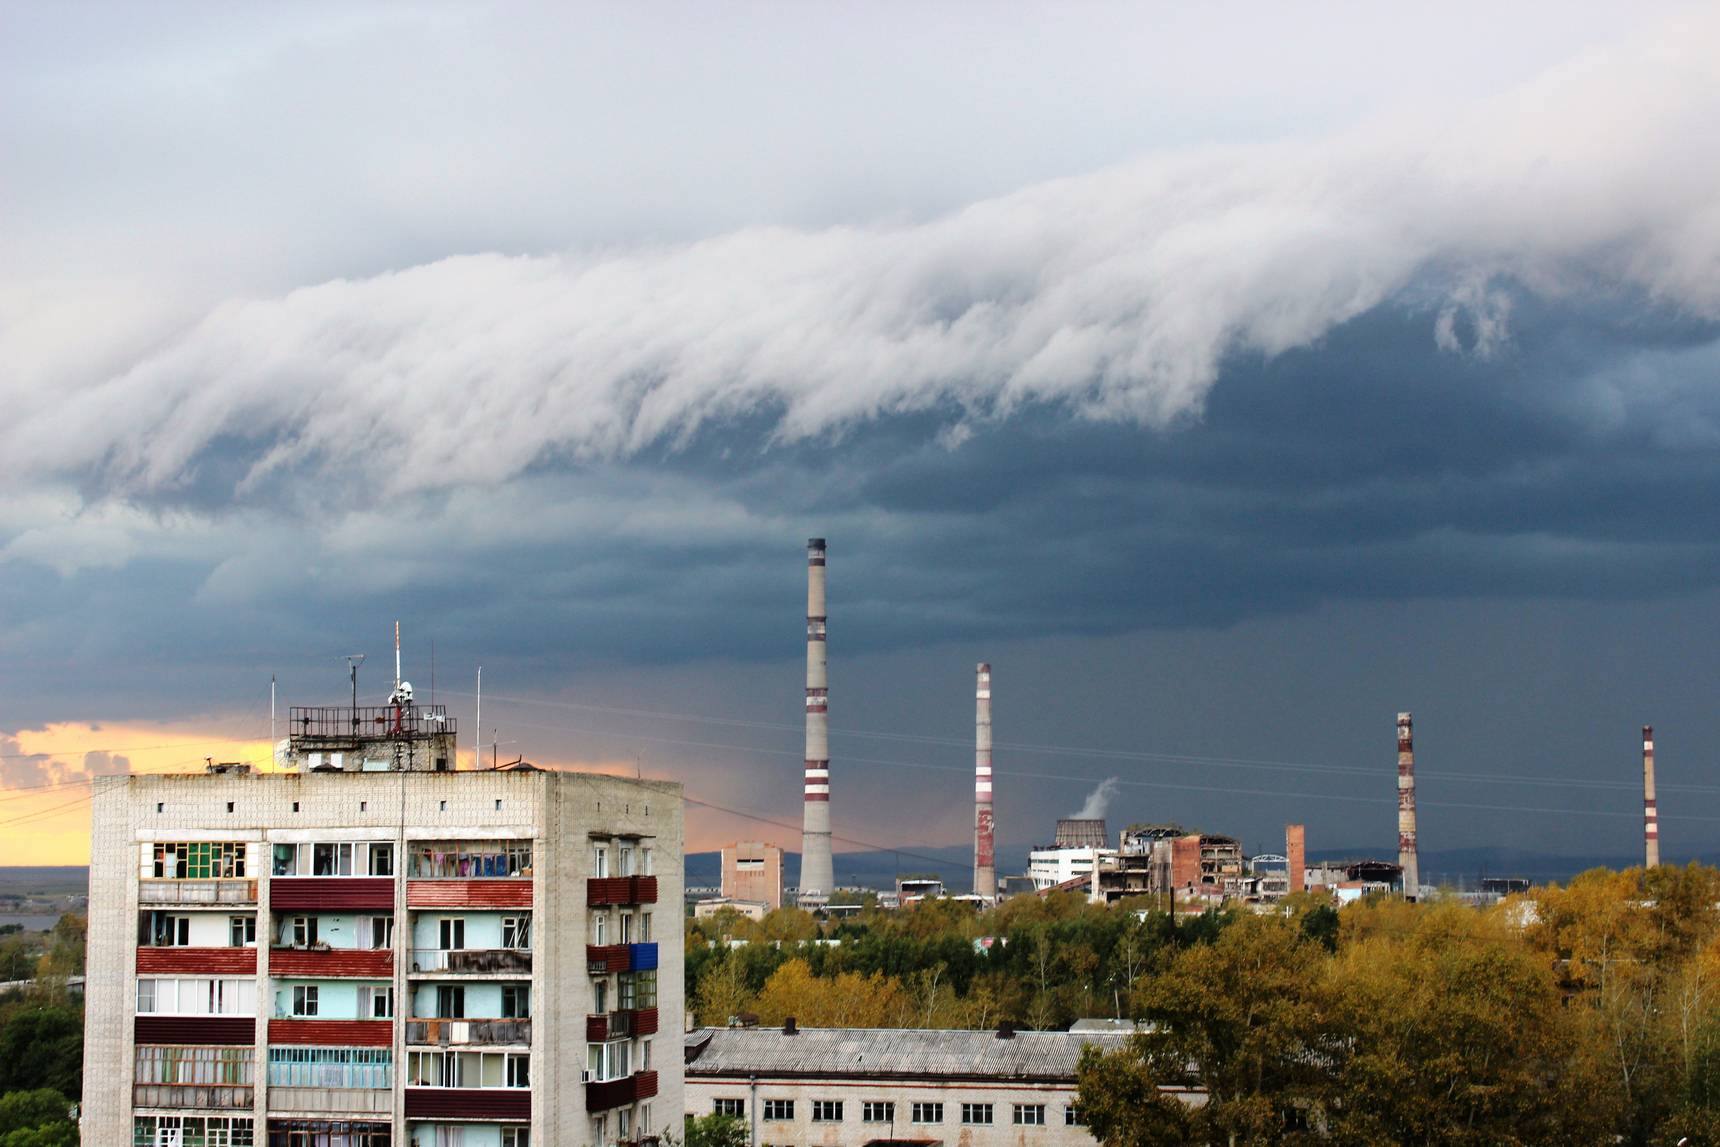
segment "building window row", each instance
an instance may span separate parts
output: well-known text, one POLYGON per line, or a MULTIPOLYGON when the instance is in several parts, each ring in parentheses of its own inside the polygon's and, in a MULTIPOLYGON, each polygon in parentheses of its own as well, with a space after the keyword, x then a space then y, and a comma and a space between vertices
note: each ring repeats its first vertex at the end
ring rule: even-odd
POLYGON ((268 1125, 267 1147, 390 1147, 392 1140, 391 1128, 388 1123, 354 1122, 339 1120, 271 1120, 268 1125))
POLYGON ((993 1105, 989 1103, 961 1103, 961 1124, 966 1125, 987 1126, 993 1124, 993 1105))
MULTIPOLYGON (((990 1103, 961 1103, 961 1124, 972 1126, 991 1126, 994 1122, 994 1105, 990 1103)), ((845 1116, 843 1100, 811 1100, 811 1122, 841 1122, 845 1116)), ((1042 1104, 1014 1104, 1012 1122, 1019 1126, 1044 1126, 1046 1122, 1046 1106, 1042 1104)), ((862 1121, 866 1123, 894 1123, 895 1103, 886 1101, 862 1101, 862 1121)), ((915 1124, 941 1124, 944 1119, 944 1104, 940 1102, 914 1102, 911 1106, 911 1121, 915 1124)), ((766 1098, 763 1103, 763 1119, 772 1122, 794 1120, 795 1100, 766 1098)), ((714 1101, 714 1114, 744 1117, 745 1100, 720 1098, 714 1101)), ((1066 1124, 1078 1125, 1078 1118, 1072 1105, 1066 1108, 1066 1124)))
POLYGON ((211 1014, 254 1015, 256 1011, 256 980, 251 978, 140 978, 137 982, 136 1012, 141 1015, 207 1015, 211 1014))
POLYGON ((654 861, 653 850, 650 846, 623 841, 614 843, 606 842, 594 843, 592 853, 592 877, 599 879, 640 875, 654 875, 654 861))
POLYGON ((454 842, 414 843, 411 850, 408 876, 416 878, 434 879, 531 877, 532 873, 532 848, 529 841, 478 841, 474 842, 454 842))
POLYGON ((414 1051, 409 1054, 409 1082, 412 1086, 443 1088, 530 1088, 529 1055, 522 1053, 499 1053, 452 1051, 414 1051))
POLYGON ((140 914, 138 936, 139 946, 158 947, 250 947, 256 944, 256 918, 254 914, 228 916, 224 924, 220 917, 204 914, 172 913, 152 910, 140 914))
POLYGON ((820 1100, 813 1100, 812 1105, 812 1122, 841 1122, 843 1118, 843 1109, 844 1105, 842 1101, 820 1100))
MULTIPOLYGON (((270 1047, 268 1055, 268 1081, 271 1087, 298 1087, 364 1089, 387 1089, 392 1087, 393 1052, 389 1049, 342 1047, 295 1047, 270 1047)), ((242 1050, 249 1056, 249 1048, 242 1050)))
POLYGON ((200 1085, 213 1086, 247 1086, 253 1083, 253 1053, 250 1047, 224 1046, 137 1045, 134 1058, 134 1082, 138 1084, 200 1085))
POLYGON ((133 1147, 255 1147, 254 1124, 252 1118, 141 1115, 134 1117, 133 1147))
POLYGON ((868 1123, 893 1123, 895 1106, 894 1102, 887 1102, 867 1101, 862 1104, 862 1121, 868 1123))
POLYGON ((211 879, 242 878, 246 876, 246 844, 242 842, 158 842, 153 847, 152 877, 159 879, 211 879))
POLYGON ((371 876, 392 877, 395 871, 395 845, 390 842, 343 841, 333 842, 277 843, 273 845, 271 875, 278 877, 303 876, 371 876))

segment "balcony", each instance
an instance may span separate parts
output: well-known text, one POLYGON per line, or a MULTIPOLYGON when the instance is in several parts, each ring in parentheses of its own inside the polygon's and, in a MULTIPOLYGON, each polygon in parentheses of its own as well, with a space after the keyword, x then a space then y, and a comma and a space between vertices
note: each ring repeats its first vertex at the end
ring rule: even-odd
POLYGON ((586 1038, 588 1042, 603 1042, 608 1040, 655 1034, 658 1030, 659 1020, 656 1008, 613 1011, 606 1014, 588 1014, 586 1020, 586 1038))
POLYGON ((257 970, 257 953, 255 947, 219 947, 215 948, 168 946, 140 946, 137 950, 136 969, 139 974, 220 975, 254 975, 257 970))
POLYGON ((615 1080, 586 1083, 586 1108, 589 1113, 630 1105, 640 1100, 653 1098, 658 1092, 658 1077, 655 1071, 645 1071, 615 1080))
POLYGON ((531 1117, 531 1090, 526 1088, 443 1088, 410 1086, 405 1089, 405 1114, 408 1119, 466 1119, 512 1121, 528 1121, 531 1117))
POLYGON ((134 1018, 134 1041, 140 1044, 254 1045, 256 1041, 256 1020, 253 1016, 213 1015, 139 1015, 134 1018))
POLYGON ((268 1021, 267 1036, 270 1044, 377 1047, 391 1047, 393 1043, 393 1022, 389 1020, 351 1020, 300 1018, 276 1018, 268 1021))
POLYGON ((589 972, 593 975, 633 971, 633 945, 586 945, 589 972))
POLYGON ((533 904, 533 882, 530 877, 412 879, 407 881, 407 906, 412 909, 465 908, 491 909, 514 908, 531 908, 533 904))
POLYGON ((140 905, 207 906, 256 905, 258 881, 249 879, 149 879, 140 880, 138 885, 140 905))
POLYGON ((394 975, 394 952, 390 949, 356 949, 276 947, 270 950, 269 969, 271 976, 303 978, 332 977, 342 978, 387 979, 394 975))
POLYGON ((270 903, 273 910, 304 910, 334 912, 346 909, 363 909, 392 911, 394 907, 394 878, 387 877, 318 876, 277 876, 270 880, 270 903))
POLYGON ((140 1107, 171 1108, 204 1110, 225 1109, 250 1109, 254 1102, 253 1086, 137 1084, 133 1087, 133 1106, 140 1107))
POLYGON ((271 1085, 266 1093, 269 1112, 302 1113, 320 1115, 327 1113, 378 1115, 389 1116, 393 1111, 393 1090, 380 1088, 296 1087, 271 1085))
POLYGON ((412 1045, 441 1046, 530 1046, 532 1023, 529 1018, 487 1019, 414 1018, 406 1022, 406 1043, 412 1045))
POLYGON ((528 949, 413 949, 411 955, 411 972, 418 974, 436 973, 454 975, 529 975, 532 971, 532 952, 528 949))
POLYGON ((606 906, 652 904, 657 902, 657 878, 653 876, 636 876, 591 878, 587 882, 587 903, 591 906, 606 906))

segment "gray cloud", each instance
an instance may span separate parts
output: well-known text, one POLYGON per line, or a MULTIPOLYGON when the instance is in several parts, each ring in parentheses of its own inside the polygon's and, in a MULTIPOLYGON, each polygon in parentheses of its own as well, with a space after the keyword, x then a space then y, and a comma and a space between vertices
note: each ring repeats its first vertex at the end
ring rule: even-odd
POLYGON ((1160 426, 1197 413, 1228 355, 1281 355, 1406 292, 1431 292, 1441 311, 1428 340, 1489 355, 1508 337, 1502 277, 1543 298, 1627 290, 1698 316, 1720 315, 1720 225, 1711 206, 1720 160, 1708 129, 1720 114, 1720 84, 1703 49, 1720 25, 1711 18, 1587 54, 1517 91, 1435 122, 1381 124, 1316 146, 1238 148, 1162 157, 993 199, 929 222, 810 230, 755 228, 691 244, 539 257, 462 256, 376 277, 304 288, 277 299, 229 302, 122 373, 92 386, 20 392, 0 450, 10 474, 98 475, 117 490, 166 490, 193 482, 224 455, 249 456, 230 479, 242 496, 274 483, 340 475, 373 496, 505 481, 548 463, 626 456, 657 444, 681 446, 705 429, 763 413, 779 443, 825 437, 884 416, 940 411, 948 444, 1021 408, 1049 404, 1088 418, 1160 426))

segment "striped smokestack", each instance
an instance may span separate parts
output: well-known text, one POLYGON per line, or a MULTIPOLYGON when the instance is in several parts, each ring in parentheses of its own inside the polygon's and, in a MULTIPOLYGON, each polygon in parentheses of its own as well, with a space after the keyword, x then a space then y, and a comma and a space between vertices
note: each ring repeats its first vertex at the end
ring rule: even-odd
POLYGON ((1642 744, 1645 816, 1645 866, 1651 868, 1660 864, 1659 850, 1658 821, 1655 783, 1653 726, 1643 726, 1642 731, 1642 744))
POLYGON ((988 663, 979 663, 977 667, 976 692, 975 823, 975 843, 973 888, 975 895, 988 899, 995 899, 997 892, 995 864, 992 765, 991 702, 991 671, 988 663))
POLYGON ((827 899, 834 888, 829 809, 828 694, 826 626, 826 543, 821 537, 808 541, 807 664, 805 699, 804 815, 799 891, 802 898, 811 901, 827 899))
POLYGON ((1399 863, 1402 869, 1404 894, 1412 900, 1420 895, 1415 802, 1413 733, 1411 713, 1404 712, 1397 715, 1398 761, 1398 785, 1399 863))

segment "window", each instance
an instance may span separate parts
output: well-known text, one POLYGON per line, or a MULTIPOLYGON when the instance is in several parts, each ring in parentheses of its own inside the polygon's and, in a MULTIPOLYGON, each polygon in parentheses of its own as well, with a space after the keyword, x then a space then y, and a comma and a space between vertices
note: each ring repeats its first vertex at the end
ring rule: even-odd
POLYGON ((312 874, 318 876, 348 876, 353 874, 353 857, 354 845, 350 842, 312 844, 312 874))
POLYGON ((394 845, 390 843, 375 843, 370 846, 368 871, 370 876, 394 876, 394 845))
POLYGON ((255 1147, 253 1120, 249 1117, 213 1117, 141 1115, 134 1117, 134 1147, 244 1147, 255 1147))
POLYGON ((256 1009, 256 982, 254 978, 177 978, 156 977, 137 980, 137 1014, 184 1015, 229 1014, 254 1014, 256 1009))
POLYGON ((530 917, 504 917, 502 921, 502 948, 523 950, 530 948, 530 917))
POLYGON ((447 879, 452 878, 523 878, 532 876, 532 855, 530 841, 487 841, 414 842, 411 847, 408 875, 419 878, 447 879))
POLYGON ((593 848, 593 874, 595 878, 602 879, 608 877, 608 849, 604 846, 598 845, 593 848))
POLYGON ((606 942, 606 930, 607 912, 600 911, 592 914, 593 928, 593 943, 597 946, 603 946, 606 942))
POLYGON ((393 990, 391 986, 367 986, 359 988, 359 1018, 388 1019, 393 1017, 393 990))
POLYGON ((416 1051, 409 1053, 407 1083, 412 1086, 459 1088, 529 1088, 529 1055, 515 1053, 450 1051, 416 1051))
MULTIPOLYGON (((135 1048, 134 1083, 141 1084, 219 1086, 248 1086, 252 1084, 253 1051, 248 1047, 220 1047, 139 1045, 135 1048)), ((249 1103, 248 1095, 243 1102, 249 1103)))
POLYGON ((617 1006, 619 1010, 649 1009, 657 1007, 657 972, 654 970, 642 972, 618 974, 619 996, 617 1006))
POLYGON ((961 1122, 965 1125, 991 1125, 993 1121, 993 1105, 988 1103, 962 1103, 961 1108, 961 1122))
POLYGON ((313 916, 298 916, 291 918, 288 937, 284 937, 293 947, 307 947, 318 943, 318 929, 317 918, 313 916))
POLYGON ((153 845, 152 876, 161 879, 200 879, 241 878, 246 875, 246 845, 241 842, 161 842, 153 845))
POLYGON ((913 1124, 942 1124, 944 1117, 944 1105, 940 1102, 914 1102, 912 1106, 911 1114, 913 1124))
POLYGON ((436 1018, 465 1018, 464 986, 439 985, 436 990, 436 1018))
POLYGON ((465 918, 443 918, 439 923, 440 948, 446 951, 461 950, 465 949, 465 918))
POLYGON ((812 1122, 841 1122, 843 1118, 843 1101, 815 1100, 812 1103, 812 1122))
POLYGON ((318 1000, 319 988, 314 985, 297 985, 292 988, 292 1016, 313 1017, 318 1014, 318 1000))
POLYGON ((603 980, 596 980, 593 985, 594 1002, 595 1012, 600 1014, 607 1011, 607 982, 603 980))
POLYGON ((639 917, 639 943, 652 943, 652 912, 640 912, 639 917))
POLYGON ((529 1127, 503 1127, 501 1134, 501 1147, 530 1147, 529 1136, 529 1127))
POLYGON ((254 947, 256 943, 256 918, 252 916, 231 916, 229 920, 229 947, 254 947))
POLYGON ((346 1088, 384 1090, 392 1087, 393 1050, 377 1048, 275 1046, 268 1050, 268 1084, 272 1087, 346 1088))
POLYGON ((588 1043, 588 1071, 593 1081, 606 1081, 624 1078, 632 1074, 630 1044, 625 1041, 602 1043, 588 1043))
POLYGON ((529 994, 530 990, 528 985, 504 985, 501 989, 501 1018, 528 1018, 530 1014, 529 994))
POLYGON ((622 944, 630 944, 634 942, 633 928, 634 922, 634 914, 630 912, 621 912, 619 916, 619 931, 618 942, 622 944))
POLYGON ((618 876, 627 877, 635 874, 634 868, 635 850, 631 845, 621 845, 618 850, 618 876))
POLYGON ((394 919, 390 916, 370 917, 368 924, 368 947, 373 950, 384 950, 393 948, 394 919))
POLYGON ((713 1115, 738 1118, 744 1118, 745 1112, 745 1100, 740 1098, 716 1098, 713 1103, 713 1115))
POLYGON ((649 847, 643 847, 641 850, 641 859, 640 870, 643 875, 654 875, 653 850, 649 847))
POLYGON ((158 947, 169 946, 189 946, 190 942, 189 931, 190 917, 161 914, 152 914, 154 921, 151 939, 151 944, 158 947))
POLYGON ((794 1119, 794 1101, 790 1099, 765 1099, 764 1104, 764 1113, 763 1118, 767 1121, 786 1121, 794 1119))
POLYGON ((1078 1107, 1072 1103, 1064 1107, 1065 1123, 1066 1126, 1085 1126, 1085 1123, 1078 1107))
POLYGON ((870 1123, 892 1123, 894 1119, 894 1104, 890 1102, 882 1102, 868 1101, 863 1103, 863 1122, 870 1123))
POLYGON ((651 1110, 651 1104, 649 1102, 640 1104, 639 1109, 638 1129, 640 1138, 649 1137, 652 1125, 651 1110))
POLYGON ((624 1108, 617 1111, 617 1132, 620 1139, 625 1141, 630 1137, 631 1129, 631 1114, 628 1109, 624 1108))
POLYGON ((1016 1125, 1039 1126, 1045 1125, 1045 1104, 1013 1104, 1012 1122, 1016 1125))

